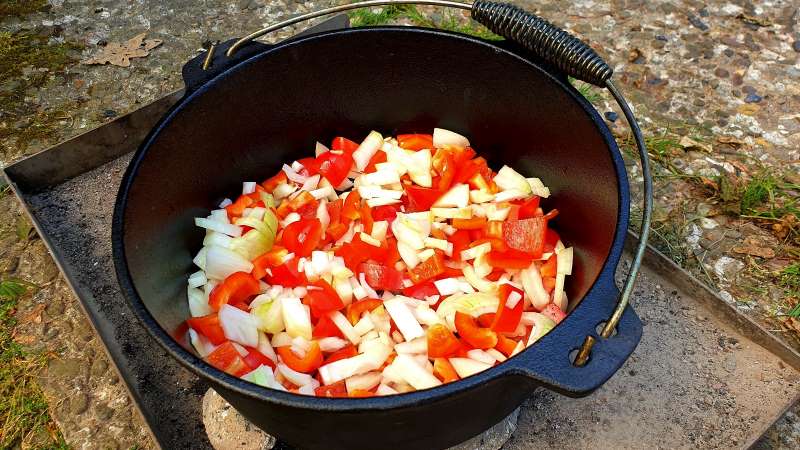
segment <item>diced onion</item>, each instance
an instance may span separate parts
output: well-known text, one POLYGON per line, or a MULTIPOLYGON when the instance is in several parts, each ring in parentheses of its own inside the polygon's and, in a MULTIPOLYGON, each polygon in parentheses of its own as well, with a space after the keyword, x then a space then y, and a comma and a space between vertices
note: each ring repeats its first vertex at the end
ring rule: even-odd
POLYGON ((320 156, 320 155, 329 151, 329 148, 325 146, 325 145, 317 141, 315 145, 315 156, 320 156))
POLYGON ((492 356, 495 360, 499 362, 503 362, 507 360, 507 358, 504 354, 493 348, 491 349, 485 350, 486 353, 492 356))
POLYGON ((312 340, 312 327, 309 313, 298 298, 289 297, 281 298, 281 308, 283 320, 286 327, 286 331, 290 336, 295 337, 300 336, 308 340, 312 340))
POLYGON ((363 374, 353 376, 346 379, 345 382, 346 388, 348 392, 352 392, 356 390, 370 390, 379 385, 382 379, 382 375, 381 372, 368 372, 363 374))
POLYGON ((201 270, 191 274, 188 279, 188 283, 189 287, 194 288, 201 286, 207 283, 207 279, 205 273, 201 270))
POLYGON ((203 291, 197 288, 189 287, 187 290, 187 294, 190 313, 192 317, 201 317, 212 313, 211 307, 209 306, 207 297, 203 291))
POLYGON ((372 228, 371 237, 377 240, 377 241, 381 241, 385 240, 387 234, 388 228, 388 221, 378 221, 374 222, 372 228))
POLYGON ((439 148, 450 146, 465 148, 470 146, 469 140, 464 136, 449 130, 440 128, 434 128, 433 135, 433 143, 434 147, 439 148))
POLYGON ((224 332, 226 338, 246 346, 255 347, 258 345, 258 331, 256 323, 254 319, 250 314, 235 307, 225 304, 220 308, 218 316, 220 324, 224 332))
POLYGON ((218 206, 220 208, 224 208, 232 204, 233 203, 231 199, 227 198, 226 198, 222 200, 218 206))
POLYGON ((288 333, 284 332, 281 332, 274 334, 271 340, 271 345, 276 348, 279 347, 284 347, 291 346, 292 342, 292 337, 288 333))
POLYGON ((222 233, 232 237, 238 237, 242 235, 242 228, 236 225, 234 225, 204 218, 195 218, 195 226, 222 233))
POLYGON ((435 387, 441 385, 441 381, 416 362, 414 358, 406 354, 398 354, 395 358, 391 365, 394 366, 397 373, 406 382, 418 390, 435 387))
POLYGON ((250 273, 253 269, 253 264, 239 254, 223 247, 213 246, 207 248, 205 266, 206 276, 210 279, 223 280, 235 272, 243 272, 250 273))
POLYGON ((450 207, 457 208, 466 208, 469 204, 469 186, 466 184, 457 184, 451 188, 435 202, 433 206, 440 208, 446 208, 450 207))
POLYGON ((382 396, 389 395, 398 394, 399 392, 385 384, 379 384, 379 385, 375 392, 378 395, 382 396))
POLYGON ((496 360, 493 356, 482 350, 478 349, 473 349, 466 352, 467 357, 474 360, 482 363, 489 364, 493 365, 496 361, 496 360))
POLYGON ((353 344, 357 344, 360 342, 361 338, 357 331, 353 327, 347 319, 340 311, 335 311, 330 313, 329 317, 346 338, 353 344))
POLYGON ((383 138, 380 133, 372 130, 353 153, 352 156, 358 170, 363 171, 366 167, 373 156, 383 145, 383 138))
POLYGON ((394 346, 394 350, 399 354, 427 354, 427 338, 421 337, 412 340, 397 344, 394 346))
POLYGON ((294 182, 298 183, 302 185, 309 177, 301 175, 298 173, 291 167, 285 164, 284 164, 282 168, 286 175, 288 179, 294 182))
POLYGON ((527 181, 530 187, 533 194, 543 198, 547 198, 551 195, 549 189, 544 185, 540 179, 536 178, 526 178, 527 181))
POLYGON ((321 351, 326 352, 334 352, 348 345, 346 340, 336 337, 327 337, 318 340, 321 351))
POLYGON ((242 194, 245 195, 253 193, 256 189, 256 182, 245 182, 244 181, 243 186, 242 194))
POLYGON ((501 190, 515 190, 527 195, 531 195, 531 186, 525 178, 511 167, 504 165, 498 172, 493 180, 501 190))
POLYGON ((537 267, 533 263, 531 266, 521 271, 520 275, 523 287, 528 298, 536 310, 542 310, 549 302, 550 298, 543 286, 541 276, 537 267))
POLYGON ((461 292, 459 285, 459 280, 456 278, 447 278, 434 281, 434 285, 442 296, 446 296, 461 292))
POLYGON ((312 383, 313 377, 307 374, 295 371, 284 364, 277 364, 277 370, 289 381, 297 386, 301 386, 308 385, 312 383))
POLYGON ((512 309, 516 307, 516 306, 523 297, 522 296, 518 291, 511 291, 511 292, 506 300, 505 307, 512 309))
POLYGON ((406 304, 403 300, 402 296, 398 296, 384 302, 384 306, 391 317, 394 321, 398 329, 402 334, 405 340, 409 341, 425 334, 422 328, 406 304))
POLYGON ((469 358, 449 358, 449 361, 460 378, 465 378, 491 368, 493 364, 488 364, 481 362, 479 362, 469 358))
POLYGON ((188 332, 189 339, 192 345, 195 349, 200 357, 204 358, 214 351, 216 347, 209 339, 190 328, 188 332))

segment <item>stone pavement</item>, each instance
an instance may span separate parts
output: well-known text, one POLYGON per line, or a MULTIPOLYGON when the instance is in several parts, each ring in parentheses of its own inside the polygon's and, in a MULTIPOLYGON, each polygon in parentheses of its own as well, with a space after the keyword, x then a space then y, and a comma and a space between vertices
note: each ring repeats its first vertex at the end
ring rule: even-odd
MULTIPOLYGON (((737 170, 740 154, 768 167, 780 168, 797 177, 800 139, 800 6, 796 1, 726 2, 617 0, 564 2, 546 0, 515 2, 586 38, 614 66, 617 77, 647 132, 655 135, 667 127, 690 130, 691 134, 711 146, 687 146, 670 160, 689 174, 711 176, 737 170)), ((240 35, 291 14, 307 12, 330 2, 260 1, 256 0, 210 1, 169 0, 154 2, 51 0, 38 11, 18 17, 1 17, 0 30, 27 37, 33 48, 58 49, 49 60, 32 60, 30 65, 0 71, 10 76, 0 80, 0 163, 7 164, 129 112, 180 87, 180 66, 197 53, 203 42, 240 35), (107 43, 124 42, 142 32, 164 42, 146 57, 133 59, 129 67, 83 65, 80 61, 96 54, 107 43)), ((104 353, 40 241, 19 242, 11 228, 21 214, 17 201, 8 196, 0 199, 0 223, 6 224, 0 237, 0 277, 17 276, 44 286, 29 302, 20 306, 20 316, 33 317, 21 324, 19 336, 32 348, 43 347, 60 352, 43 375, 42 384, 67 441, 76 448, 149 447, 149 441, 104 353)), ((689 184, 678 177, 657 183, 658 211, 665 216, 687 206, 708 221, 692 221, 684 237, 693 241, 717 284, 734 302, 742 300, 737 278, 749 259, 730 252, 735 243, 748 237, 767 239, 769 231, 727 218, 711 207, 700 209, 689 184)), ((768 448, 791 448, 800 433, 797 415, 790 412, 764 445, 768 448)), ((617 133, 625 134, 618 113, 602 95, 593 101, 617 133)), ((747 311, 770 324, 767 303, 757 303, 747 311)), ((779 254, 768 261, 780 267, 787 258, 779 254)), ((631 166, 635 179, 638 168, 631 166)))

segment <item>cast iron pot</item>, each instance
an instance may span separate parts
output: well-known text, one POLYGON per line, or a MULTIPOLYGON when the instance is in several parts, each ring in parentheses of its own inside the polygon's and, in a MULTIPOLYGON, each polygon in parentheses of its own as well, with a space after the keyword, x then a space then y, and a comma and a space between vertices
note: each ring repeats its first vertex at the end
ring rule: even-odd
POLYGON ((252 43, 208 75, 200 69, 200 59, 187 64, 187 94, 158 123, 133 157, 120 189, 113 222, 114 259, 121 288, 150 334, 176 359, 207 382, 254 424, 300 448, 444 448, 474 436, 508 415, 539 386, 572 396, 584 396, 599 387, 621 366, 639 342, 643 326, 631 307, 625 309, 613 337, 597 339, 588 362, 579 368, 569 358, 613 311, 620 293, 613 280, 628 226, 629 191, 623 162, 612 136, 598 113, 569 83, 564 74, 519 47, 431 29, 379 27, 330 31, 297 38, 272 46, 252 43), (282 164, 309 155, 316 140, 326 141, 338 134, 358 139, 373 129, 392 135, 405 132, 429 132, 435 126, 465 134, 495 170, 505 164, 542 179, 554 194, 545 202, 546 208, 559 208, 556 227, 565 242, 575 247, 575 266, 566 286, 573 310, 561 324, 529 349, 490 370, 437 388, 394 396, 357 399, 330 399, 301 396, 260 387, 221 372, 199 359, 183 336, 173 337, 187 317, 186 279, 205 233, 193 225, 193 217, 204 216, 223 198, 237 195, 243 180, 261 180, 277 172, 282 164))

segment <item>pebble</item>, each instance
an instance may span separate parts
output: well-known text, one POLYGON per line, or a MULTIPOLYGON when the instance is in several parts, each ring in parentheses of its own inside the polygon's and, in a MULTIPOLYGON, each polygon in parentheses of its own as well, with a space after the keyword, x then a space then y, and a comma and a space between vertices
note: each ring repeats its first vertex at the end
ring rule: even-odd
POLYGON ((798 40, 793 42, 792 47, 795 52, 800 52, 800 40, 798 40))
POLYGON ((604 115, 606 119, 612 122, 616 122, 616 121, 618 118, 619 117, 617 113, 612 111, 609 111, 604 113, 604 115))
POLYGON ((89 402, 89 398, 86 394, 82 392, 77 392, 69 401, 69 412, 74 415, 82 414, 84 412, 88 409, 89 402))
POLYGON ((689 22, 695 27, 701 30, 702 31, 707 31, 709 28, 707 24, 705 23, 698 17, 693 14, 689 14, 688 17, 689 22))
POLYGON ((714 74, 718 77, 722 78, 726 78, 730 75, 729 71, 725 69, 720 67, 720 68, 715 69, 714 74))
POLYGON ((761 102, 763 98, 759 95, 754 93, 751 93, 746 96, 744 101, 747 103, 757 103, 761 102))

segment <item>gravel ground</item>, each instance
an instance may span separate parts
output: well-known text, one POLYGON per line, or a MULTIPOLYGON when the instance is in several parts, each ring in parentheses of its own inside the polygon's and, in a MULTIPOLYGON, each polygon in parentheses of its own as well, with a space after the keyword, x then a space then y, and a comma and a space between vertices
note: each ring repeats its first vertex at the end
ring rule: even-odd
MULTIPOLYGON (((690 127, 711 145, 710 152, 689 145, 673 159, 688 172, 708 176, 737 170, 732 153, 744 154, 767 167, 784 169, 797 178, 800 138, 800 11, 796 1, 733 2, 665 1, 591 1, 561 2, 547 0, 516 2, 581 35, 610 61, 647 132, 656 133, 665 126, 690 127)), ((153 2, 51 0, 36 12, 0 18, 0 29, 35 39, 34 48, 45 49, 45 56, 25 66, 1 71, 0 89, 0 163, 4 165, 129 112, 180 87, 180 66, 197 53, 204 41, 231 38, 286 16, 314 9, 330 2, 258 1, 254 0, 193 2, 184 0, 153 2), (108 43, 123 42, 145 31, 148 38, 164 41, 148 57, 133 59, 130 67, 85 65, 79 62, 96 54, 108 43)), ((128 400, 74 300, 40 241, 24 243, 0 236, 0 276, 18 276, 45 286, 20 312, 40 311, 42 319, 23 324, 21 336, 30 346, 47 345, 61 355, 51 363, 41 381, 66 438, 76 448, 128 447, 136 443, 147 445, 139 420, 124 406, 128 400)), ((658 210, 664 217, 688 204, 697 217, 680 237, 688 242, 725 297, 790 340, 792 336, 775 324, 771 308, 782 291, 772 288, 764 299, 754 298, 738 287, 753 257, 731 251, 735 245, 751 236, 779 249, 781 243, 768 232, 747 222, 731 220, 693 197, 691 186, 679 180, 657 183, 658 210)), ((760 448, 793 448, 800 433, 797 410, 788 413, 760 448)), ((19 205, 9 196, 0 200, 0 220, 9 224, 20 216, 19 205)), ((614 110, 602 95, 594 102, 620 135, 625 132, 614 110)), ((779 268, 786 266, 787 257, 781 254, 756 261, 779 268)))

